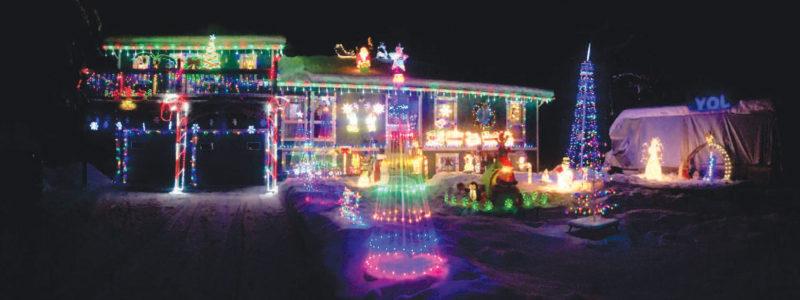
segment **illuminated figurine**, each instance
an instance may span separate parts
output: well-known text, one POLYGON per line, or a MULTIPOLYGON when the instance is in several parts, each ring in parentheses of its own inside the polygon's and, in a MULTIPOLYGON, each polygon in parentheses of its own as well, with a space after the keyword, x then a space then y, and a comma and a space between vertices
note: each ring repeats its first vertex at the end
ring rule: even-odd
POLYGON ((467 173, 471 173, 475 171, 474 166, 474 156, 470 154, 468 154, 464 156, 464 167, 463 172, 467 173))
POLYGON ((483 175, 482 179, 485 189, 487 201, 491 201, 495 207, 504 207, 506 200, 511 200, 513 205, 520 207, 522 204, 522 196, 517 186, 517 181, 515 178, 513 170, 513 164, 508 156, 508 149, 505 144, 507 137, 505 133, 500 133, 497 138, 498 140, 498 152, 496 161, 487 167, 483 175))
POLYGON ((545 169, 542 174, 541 177, 541 182, 546 183, 551 183, 552 181, 550 177, 550 175, 548 169, 545 169))
POLYGON ((473 182, 469 184, 469 199, 473 201, 475 201, 478 199, 478 195, 477 191, 478 187, 477 183, 473 182))
POLYGON ((371 65, 369 51, 366 46, 362 46, 359 50, 359 52, 356 58, 357 66, 360 72, 364 73, 368 73, 371 65))

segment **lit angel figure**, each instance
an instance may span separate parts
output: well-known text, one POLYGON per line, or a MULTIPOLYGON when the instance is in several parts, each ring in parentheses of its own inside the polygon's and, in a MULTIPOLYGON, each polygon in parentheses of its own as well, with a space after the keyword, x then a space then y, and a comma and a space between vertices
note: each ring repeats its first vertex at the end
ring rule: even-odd
POLYGON ((644 144, 646 153, 646 162, 645 171, 643 175, 644 179, 660 181, 664 179, 664 176, 662 172, 662 168, 661 164, 662 160, 662 145, 660 139, 657 137, 653 137, 650 142, 644 144))

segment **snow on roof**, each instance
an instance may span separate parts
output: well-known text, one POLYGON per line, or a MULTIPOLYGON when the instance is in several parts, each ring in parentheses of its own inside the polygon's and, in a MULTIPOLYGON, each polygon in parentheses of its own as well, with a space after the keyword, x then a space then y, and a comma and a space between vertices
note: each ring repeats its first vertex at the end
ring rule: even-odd
MULTIPOLYGON (((103 49, 108 50, 117 49, 142 50, 146 49, 165 50, 197 50, 204 49, 209 40, 209 36, 203 35, 199 36, 122 36, 110 37, 104 40, 103 49)), ((259 49, 275 49, 282 48, 286 41, 285 37, 279 36, 251 35, 220 35, 215 37, 215 41, 218 50, 259 49)))
MULTIPOLYGON (((288 85, 305 82, 310 83, 318 83, 334 85, 343 84, 378 86, 393 86, 390 64, 380 63, 374 63, 368 73, 362 73, 357 69, 353 60, 341 59, 331 56, 309 56, 299 57, 283 57, 279 65, 279 72, 281 81, 288 85)), ((407 87, 437 90, 459 91, 465 93, 479 93, 488 92, 495 96, 507 97, 512 98, 516 96, 521 96, 540 99, 546 102, 552 100, 554 96, 553 91, 535 88, 495 84, 451 81, 419 78, 413 74, 407 74, 403 86, 407 87)))

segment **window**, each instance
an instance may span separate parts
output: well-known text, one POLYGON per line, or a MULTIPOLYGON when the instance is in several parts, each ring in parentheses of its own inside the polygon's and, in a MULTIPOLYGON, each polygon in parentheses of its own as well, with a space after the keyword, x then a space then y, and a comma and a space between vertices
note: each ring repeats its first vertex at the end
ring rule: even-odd
POLYGON ((256 69, 257 65, 257 54, 253 53, 251 54, 240 54, 239 57, 239 65, 240 69, 244 69, 249 70, 256 69))
POLYGON ((525 114, 526 114, 524 102, 514 101, 508 101, 506 108, 506 114, 507 122, 506 131, 510 132, 516 144, 524 144, 525 138, 525 114))
POLYGON ((435 155, 436 159, 436 172, 454 172, 459 170, 459 153, 438 153, 435 155))
POLYGON ((139 54, 134 58, 133 63, 133 69, 148 69, 150 68, 150 64, 151 58, 149 55, 145 54, 139 54))
POLYGON ((335 96, 322 96, 316 99, 316 107, 313 112, 314 130, 314 138, 329 139, 333 137, 335 122, 334 123, 335 105, 334 107, 335 100, 335 96))
POLYGON ((434 124, 437 129, 444 129, 449 130, 456 129, 457 123, 457 102, 455 97, 438 97, 437 95, 434 108, 434 117, 435 121, 434 124))

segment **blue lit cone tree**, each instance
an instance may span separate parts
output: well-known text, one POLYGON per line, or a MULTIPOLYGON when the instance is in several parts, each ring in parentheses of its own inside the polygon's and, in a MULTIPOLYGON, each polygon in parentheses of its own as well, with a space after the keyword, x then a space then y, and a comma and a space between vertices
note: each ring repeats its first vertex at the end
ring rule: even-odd
POLYGON ((600 170, 601 166, 600 142, 598 132, 596 100, 594 78, 594 67, 590 59, 590 55, 591 45, 588 47, 586 60, 582 62, 579 75, 578 90, 573 122, 571 128, 570 139, 568 149, 568 156, 570 160, 570 167, 574 169, 588 168, 596 172, 600 170))
POLYGON ((377 188, 375 192, 376 203, 371 217, 376 226, 368 241, 368 255, 364 263, 366 273, 374 277, 395 280, 409 280, 427 276, 441 277, 446 274, 445 261, 437 252, 438 237, 430 221, 431 211, 427 201, 425 184, 422 174, 413 172, 414 157, 412 155, 413 131, 407 130, 408 126, 400 126, 400 128, 390 133, 386 157, 381 167, 388 168, 388 183, 377 188))

